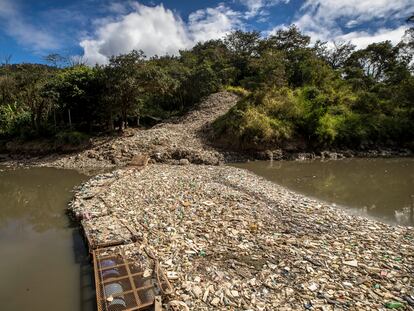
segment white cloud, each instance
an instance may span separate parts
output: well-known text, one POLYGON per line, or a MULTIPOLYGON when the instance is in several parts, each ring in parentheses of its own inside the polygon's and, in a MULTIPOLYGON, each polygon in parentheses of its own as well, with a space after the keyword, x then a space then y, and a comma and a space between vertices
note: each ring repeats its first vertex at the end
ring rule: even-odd
POLYGON ((395 42, 399 41, 404 32, 405 27, 401 26, 393 29, 384 27, 382 28, 369 29, 362 31, 351 31, 347 32, 343 29, 351 29, 362 24, 374 21, 383 23, 387 21, 404 17, 409 12, 414 11, 414 2, 411 0, 395 0, 391 1, 387 0, 349 0, 345 1, 329 0, 307 0, 300 9, 300 14, 293 23, 297 25, 302 31, 311 36, 313 40, 332 41, 350 41, 359 47, 364 47, 373 42, 388 40, 395 42))
POLYGON ((271 36, 276 34, 278 32, 276 31, 283 30, 287 30, 289 27, 289 25, 284 24, 280 24, 273 28, 264 32, 265 36, 271 36))
POLYGON ((345 25, 345 27, 350 28, 352 28, 358 25, 360 23, 356 20, 352 20, 348 21, 345 25))
POLYGON ((277 5, 281 3, 287 3, 291 0, 239 0, 241 4, 242 4, 247 7, 248 11, 245 13, 245 17, 248 18, 257 17, 255 16, 266 14, 266 13, 265 9, 269 7, 277 5))
POLYGON ((181 49, 189 48, 199 41, 220 38, 239 24, 239 14, 233 11, 222 4, 215 8, 207 8, 190 14, 188 24, 184 23, 181 18, 162 5, 150 7, 137 3, 132 3, 133 11, 125 15, 121 15, 115 19, 101 19, 96 23, 96 30, 93 37, 82 40, 80 44, 84 51, 84 55, 90 64, 101 63, 106 63, 110 56, 129 52, 134 49, 144 51, 147 56, 170 54, 175 55, 181 49))
POLYGON ((127 4, 113 1, 106 6, 106 8, 109 12, 119 14, 123 14, 127 13, 128 9, 127 4))
POLYGON ((50 49, 56 49, 59 45, 56 39, 46 31, 35 26, 27 22, 16 6, 8 0, 0 0, 0 23, 7 34, 16 39, 17 42, 38 52, 50 49))
POLYGON ((123 16, 119 21, 109 22, 98 27, 95 38, 84 40, 79 44, 84 48, 84 53, 89 62, 94 63, 105 63, 110 56, 128 52, 134 49, 143 50, 147 55, 151 56, 157 54, 175 54, 179 49, 183 49, 190 45, 185 30, 183 22, 173 14, 170 10, 166 10, 162 5, 154 7, 149 7, 142 5, 137 5, 136 11, 123 16))
POLYGON ((38 52, 41 51, 56 49, 60 46, 56 39, 51 35, 21 20, 14 20, 9 22, 7 29, 10 35, 16 38, 19 43, 28 47, 38 52))
POLYGON ((342 41, 346 41, 344 42, 350 41, 359 48, 364 48, 371 43, 376 42, 380 42, 384 41, 389 40, 394 44, 396 44, 400 41, 404 34, 407 28, 405 26, 401 26, 395 29, 389 29, 385 28, 379 29, 373 33, 371 33, 364 31, 357 31, 348 33, 338 37, 337 40, 342 41))
POLYGON ((203 41, 220 38, 233 29, 241 26, 240 17, 240 13, 234 11, 221 4, 217 7, 200 10, 190 14, 188 27, 192 42, 203 41))
POLYGON ((353 21, 358 24, 375 19, 384 19, 392 16, 399 17, 414 9, 414 4, 412 0, 374 0, 349 0, 345 1, 331 0, 309 0, 304 3, 301 9, 311 15, 318 23, 326 25, 333 25, 342 19, 346 21, 353 21))

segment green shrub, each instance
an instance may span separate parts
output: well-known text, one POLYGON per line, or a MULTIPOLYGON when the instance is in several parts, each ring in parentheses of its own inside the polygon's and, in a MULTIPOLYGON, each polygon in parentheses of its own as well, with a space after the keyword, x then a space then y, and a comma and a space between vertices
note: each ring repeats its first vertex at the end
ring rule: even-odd
POLYGON ((267 146, 284 142, 292 137, 294 133, 294 123, 291 121, 297 119, 298 110, 293 100, 293 96, 291 91, 283 88, 279 91, 275 90, 246 97, 242 100, 225 115, 219 118, 213 123, 213 127, 216 138, 225 136, 230 144, 245 148, 249 148, 253 146, 264 148, 267 146))
POLYGON ((313 147, 331 147, 335 146, 356 148, 361 145, 391 142, 403 139, 409 141, 413 131, 412 115, 408 113, 406 108, 399 108, 393 107, 385 100, 377 101, 374 95, 363 92, 355 93, 345 86, 340 85, 335 87, 319 88, 312 86, 306 86, 293 91, 286 87, 269 89, 255 92, 242 100, 224 116, 216 121, 213 127, 217 137, 225 137, 228 142, 233 145, 262 148, 279 147, 287 142, 300 139, 313 147), (370 112, 361 109, 361 104, 366 108, 372 108, 370 112))
POLYGON ((10 106, 11 105, 3 105, 5 106, 0 106, 0 136, 6 136, 10 134, 13 127, 13 125, 15 121, 15 116, 14 112, 10 106))
POLYGON ((223 90, 233 93, 242 97, 246 97, 251 94, 250 93, 250 92, 242 87, 238 86, 232 86, 228 85, 230 86, 225 86, 224 85, 223 90))
POLYGON ((256 144, 263 144, 267 145, 275 143, 279 143, 291 137, 293 131, 292 126, 289 122, 270 117, 266 114, 259 111, 254 107, 249 107, 245 113, 242 120, 241 119, 242 124, 240 128, 240 137, 245 145, 246 144, 251 141, 256 144))
POLYGON ((300 116, 302 112, 300 107, 295 100, 293 93, 290 89, 285 87, 280 89, 271 89, 259 95, 256 99, 256 104, 257 108, 265 114, 270 116, 275 119, 295 121, 300 116))
POLYGON ((31 120, 30 113, 26 111, 17 109, 16 105, 5 105, 0 107, 0 137, 18 137, 22 139, 30 139, 35 136, 35 132, 31 125, 31 120))
POLYGON ((341 125, 344 120, 344 116, 340 115, 333 115, 328 113, 319 118, 318 126, 316 130, 316 134, 320 142, 329 145, 335 142, 340 130, 341 125))

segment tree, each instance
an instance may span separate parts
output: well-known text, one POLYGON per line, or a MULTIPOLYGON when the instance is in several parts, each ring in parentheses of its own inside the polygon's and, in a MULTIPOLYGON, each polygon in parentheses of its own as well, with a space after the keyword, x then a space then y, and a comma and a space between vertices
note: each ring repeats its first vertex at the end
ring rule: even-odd
POLYGON ((3 104, 10 104, 13 98, 13 94, 15 93, 15 80, 10 75, 10 64, 12 57, 11 53, 10 55, 6 55, 2 57, 1 65, 0 70, 0 105, 3 104))
POLYGON ((217 76, 221 81, 222 84, 228 85, 234 83, 236 79, 236 71, 232 64, 232 54, 227 45, 221 40, 211 40, 203 43, 199 43, 192 49, 190 53, 194 55, 196 64, 199 65, 203 63, 208 63, 211 68, 213 69, 217 76))
POLYGON ((394 47, 389 40, 383 42, 370 44, 367 48, 356 51, 351 55, 346 63, 346 70, 345 68, 346 79, 358 88, 364 87, 362 88, 369 89, 375 87, 379 87, 383 84, 388 85, 387 89, 390 90, 389 85, 399 85, 397 84, 411 76, 409 67, 412 59, 411 53, 404 53, 405 46, 402 42, 394 47))
POLYGON ((139 97, 143 94, 143 87, 140 81, 139 73, 144 65, 145 56, 143 52, 135 50, 127 54, 111 57, 108 65, 106 68, 107 78, 110 83, 110 87, 111 98, 113 102, 119 110, 123 125, 120 127, 127 126, 128 113, 130 112, 139 110, 142 105, 142 101, 139 97))
POLYGON ((235 82, 238 83, 243 77, 248 75, 248 64, 251 58, 259 57, 260 39, 260 32, 245 32, 238 30, 229 34, 224 40, 224 42, 230 54, 232 65, 236 69, 235 76, 235 82))
POLYGON ((246 58, 249 57, 258 56, 258 49, 260 45, 260 33, 256 31, 249 32, 245 32, 240 30, 237 30, 232 32, 224 39, 224 43, 229 51, 235 55, 246 58))
POLYGON ((268 50, 264 52, 263 51, 260 58, 255 58, 251 59, 248 65, 248 71, 252 74, 241 81, 241 84, 245 87, 249 89, 261 89, 279 87, 285 86, 287 83, 286 79, 285 64, 284 56, 282 52, 277 50, 268 50))
POLYGON ((316 53, 316 49, 312 49, 309 47, 310 37, 303 34, 300 31, 294 24, 287 29, 281 29, 267 39, 264 44, 267 50, 274 50, 283 53, 285 66, 286 78, 290 86, 299 87, 308 84, 320 83, 322 77, 321 74, 324 74, 326 69, 321 62, 316 53))
POLYGON ((324 57, 325 59, 332 68, 335 69, 343 68, 343 67, 350 56, 355 49, 357 47, 350 42, 335 42, 334 40, 333 44, 333 48, 329 49, 324 57))
POLYGON ((71 128, 73 124, 78 128, 90 131, 94 122, 100 121, 100 116, 102 109, 101 93, 103 89, 99 83, 102 81, 97 78, 97 69, 86 66, 77 66, 64 69, 57 76, 49 85, 50 90, 59 94, 59 106, 63 113, 62 117, 71 128))
POLYGON ((23 106, 24 106, 30 115, 32 129, 38 136, 46 126, 51 106, 51 100, 42 93, 44 87, 53 76, 54 72, 49 67, 41 65, 36 65, 24 64, 18 66, 18 70, 15 74, 16 87, 20 90, 15 100, 23 106))
POLYGON ((57 53, 52 53, 54 54, 49 54, 43 57, 44 61, 50 65, 56 68, 64 66, 67 62, 67 58, 57 53))
POLYGON ((173 96, 178 86, 178 81, 171 77, 165 69, 150 62, 146 62, 137 73, 137 81, 140 87, 141 93, 137 95, 138 102, 135 108, 132 112, 137 121, 137 125, 140 125, 139 121, 143 111, 145 110, 149 112, 157 110, 158 107, 155 107, 160 100, 165 97, 169 98, 173 96))
POLYGON ((413 27, 414 21, 414 14, 407 19, 407 23, 412 23, 410 28, 407 29, 401 41, 398 45, 400 55, 399 56, 404 59, 404 60, 408 65, 410 68, 411 72, 414 72, 414 65, 412 61, 414 57, 414 25, 413 27))
POLYGON ((346 63, 348 67, 347 72, 348 79, 350 78, 354 78, 361 75, 370 83, 383 81, 387 79, 388 75, 396 66, 398 62, 397 60, 398 50, 393 47, 390 41, 385 41, 383 42, 370 44, 367 48, 352 53, 346 63), (353 70, 354 68, 358 70, 353 70))
POLYGON ((38 135, 42 128, 45 121, 47 120, 49 113, 53 106, 56 99, 52 94, 46 92, 44 88, 45 84, 45 80, 37 80, 39 81, 34 81, 26 86, 22 92, 21 97, 22 101, 26 104, 29 109, 31 118, 32 126, 38 135))
POLYGON ((83 66, 87 65, 88 61, 84 56, 80 55, 76 55, 68 57, 67 62, 69 66, 70 67, 83 66))
POLYGON ((280 29, 273 35, 268 38, 267 44, 274 48, 284 51, 289 52, 299 49, 304 49, 308 47, 310 42, 310 37, 302 34, 295 24, 286 29, 280 29))
POLYGON ((16 82, 14 78, 9 75, 5 74, 6 75, 0 75, 0 106, 3 104, 11 104, 13 101, 15 97, 16 93, 16 82))
POLYGON ((191 86, 190 84, 191 68, 197 67, 196 66, 197 61, 195 56, 188 51, 180 51, 180 57, 176 57, 166 56, 151 60, 154 65, 162 69, 164 73, 170 80, 170 89, 162 96, 153 96, 151 99, 154 108, 160 109, 168 112, 168 114, 174 111, 183 111, 186 105, 189 104, 188 95, 188 90, 191 86))

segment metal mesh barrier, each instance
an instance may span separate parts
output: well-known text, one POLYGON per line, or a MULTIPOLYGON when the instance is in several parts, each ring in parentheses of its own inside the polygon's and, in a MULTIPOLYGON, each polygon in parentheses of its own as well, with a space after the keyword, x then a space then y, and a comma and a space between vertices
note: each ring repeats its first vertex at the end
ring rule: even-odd
POLYGON ((171 285, 165 275, 160 268, 158 262, 151 254, 141 255, 142 260, 139 263, 139 256, 127 256, 122 246, 117 247, 103 248, 97 249, 92 251, 95 274, 96 292, 98 311, 145 310, 161 310, 160 296, 171 293, 171 285), (151 268, 147 267, 151 264, 151 268))

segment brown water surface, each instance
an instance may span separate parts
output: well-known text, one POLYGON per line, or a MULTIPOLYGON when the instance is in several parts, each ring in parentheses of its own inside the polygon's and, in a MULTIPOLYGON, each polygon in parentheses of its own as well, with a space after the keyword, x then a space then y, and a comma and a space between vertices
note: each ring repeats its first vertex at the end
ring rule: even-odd
POLYGON ((247 169, 267 179, 275 182, 293 190, 319 199, 340 205, 367 216, 375 217, 383 221, 395 224, 414 225, 414 159, 410 158, 380 159, 359 159, 356 158, 332 161, 323 161, 319 160, 309 161, 258 161, 232 165, 234 166, 247 169))
POLYGON ((18 169, 14 170, 0 167, 0 311, 20 311, 24 310, 37 311, 53 310, 66 311, 72 311, 76 310, 89 311, 95 308, 92 272, 86 249, 78 228, 71 223, 65 212, 68 202, 72 196, 71 189, 87 178, 74 171, 45 168, 18 169))

